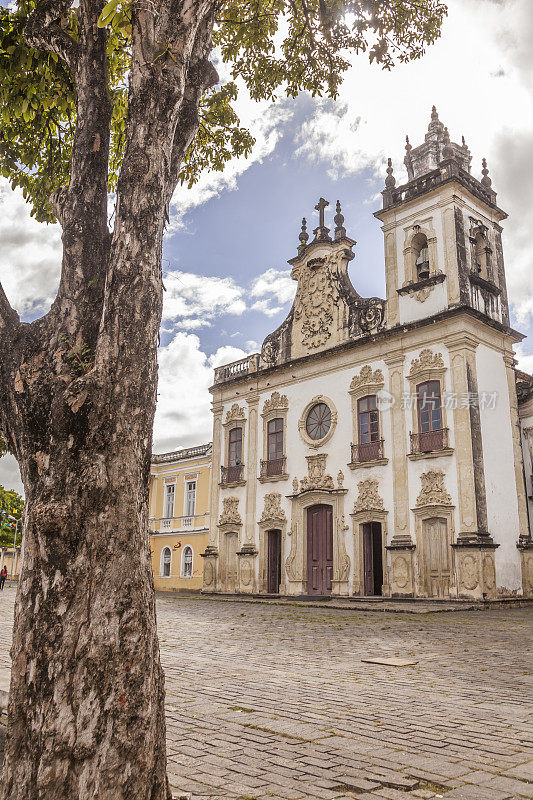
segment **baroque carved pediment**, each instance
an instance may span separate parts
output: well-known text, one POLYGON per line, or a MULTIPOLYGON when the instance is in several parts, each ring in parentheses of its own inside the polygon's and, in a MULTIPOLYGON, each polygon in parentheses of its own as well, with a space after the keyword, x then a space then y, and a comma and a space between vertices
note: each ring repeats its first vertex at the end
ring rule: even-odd
POLYGON ((263 408, 263 414, 269 413, 270 411, 277 410, 284 410, 288 409, 288 399, 286 395, 282 395, 276 391, 272 393, 270 398, 265 401, 263 408))
POLYGON ((227 413, 226 418, 226 423, 240 420, 244 420, 246 418, 245 409, 241 407, 235 402, 227 413))
POLYGON ((369 385, 384 385, 384 377, 381 369, 377 369, 373 371, 371 365, 365 365, 361 370, 359 374, 354 376, 350 384, 350 389, 354 390, 369 385))
MULTIPOLYGON (((300 481, 300 492, 323 489, 330 490, 334 489, 333 477, 325 472, 326 468, 326 464, 327 454, 322 453, 306 457, 308 465, 308 476, 304 478, 300 481)), ((295 494, 297 490, 297 479, 295 478, 293 482, 293 490, 296 486, 295 494)))
POLYGON ((238 497, 227 497, 223 499, 223 510, 220 516, 219 525, 242 525, 242 520, 238 509, 239 501, 238 497))
POLYGON ((426 370, 441 369, 445 368, 441 353, 433 353, 430 349, 426 348, 421 351, 418 358, 413 359, 408 377, 415 377, 420 373, 426 370))
POLYGON ((421 481, 422 487, 417 499, 416 508, 430 505, 452 505, 452 499, 444 485, 444 472, 441 470, 435 470, 431 469, 421 475, 421 481))
POLYGON ((264 509, 260 519, 260 523, 263 523, 271 521, 282 523, 286 522, 286 517, 285 513, 281 507, 281 493, 272 492, 265 495, 264 504, 264 509))
POLYGON ((377 479, 367 479, 362 481, 358 482, 359 495, 355 501, 353 509, 353 513, 357 513, 363 511, 384 511, 385 509, 383 500, 379 494, 378 489, 379 483, 377 479))

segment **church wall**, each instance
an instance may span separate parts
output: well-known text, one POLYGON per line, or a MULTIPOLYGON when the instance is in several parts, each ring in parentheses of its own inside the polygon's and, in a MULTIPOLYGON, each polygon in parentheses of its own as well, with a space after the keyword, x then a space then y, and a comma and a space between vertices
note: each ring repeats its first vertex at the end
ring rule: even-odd
POLYGON ((509 414, 509 396, 506 369, 502 354, 484 344, 478 344, 476 358, 479 394, 497 392, 495 407, 485 407, 480 409, 489 532, 499 546, 495 552, 497 586, 501 589, 515 591, 521 588, 520 564, 517 558, 516 546, 520 532, 517 506, 516 502, 509 502, 509 498, 516 498, 517 492, 514 469, 514 460, 511 425, 509 414))

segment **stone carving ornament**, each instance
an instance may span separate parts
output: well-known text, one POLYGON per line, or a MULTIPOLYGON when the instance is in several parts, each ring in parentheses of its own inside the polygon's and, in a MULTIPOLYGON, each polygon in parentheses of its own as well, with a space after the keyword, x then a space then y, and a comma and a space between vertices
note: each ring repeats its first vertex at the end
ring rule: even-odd
POLYGON ((239 420, 245 419, 245 411, 243 407, 241 407, 236 403, 234 403, 231 408, 227 413, 226 418, 226 423, 234 421, 239 420))
POLYGON ((421 481, 422 487, 417 499, 416 506, 419 507, 430 505, 452 505, 452 500, 444 485, 444 472, 441 470, 435 470, 431 469, 421 475, 421 481))
POLYGON ((274 520, 281 523, 286 521, 286 517, 285 513, 281 507, 281 494, 274 492, 265 495, 264 509, 260 519, 260 523, 268 522, 274 520))
POLYGON ((219 520, 219 525, 224 525, 228 524, 235 525, 241 525, 242 523, 241 517, 238 510, 239 500, 237 497, 227 497, 223 499, 223 510, 219 520))
POLYGON ((363 511, 384 511, 384 502, 378 492, 378 479, 367 479, 362 481, 358 482, 359 495, 354 504, 353 513, 357 513, 363 511))
POLYGON ((336 254, 332 253, 327 259, 314 259, 301 268, 298 276, 299 286, 295 302, 295 319, 303 318, 302 331, 302 343, 312 349, 322 346, 331 336, 331 326, 333 322, 334 307, 338 300, 335 290, 331 267, 336 265, 336 254))
POLYGON ((350 389, 357 389, 362 386, 384 384, 384 377, 381 369, 377 369, 373 371, 370 365, 365 365, 361 370, 359 374, 353 377, 350 385, 350 389))
POLYGON ((270 398, 265 401, 263 408, 263 414, 267 414, 271 411, 279 409, 284 409, 284 410, 288 408, 288 399, 286 395, 281 395, 276 391, 272 393, 270 398))
POLYGON ((349 577, 351 562, 345 547, 345 532, 349 530, 349 526, 345 524, 345 518, 343 514, 337 521, 338 534, 336 538, 337 550, 335 562, 336 566, 335 571, 335 579, 342 582, 347 581, 349 577))
POLYGON ((300 481, 300 492, 311 490, 323 489, 330 490, 334 490, 334 483, 332 477, 325 472, 327 454, 319 454, 305 457, 308 463, 308 476, 304 478, 300 481))
POLYGON ((382 301, 373 301, 361 309, 359 316, 359 323, 361 330, 365 333, 369 333, 378 328, 382 324, 384 317, 384 305, 382 301))
POLYGON ((426 348, 421 351, 418 358, 413 359, 410 370, 409 377, 415 377, 417 374, 426 370, 438 369, 442 369, 445 367, 441 353, 434 353, 429 349, 426 348))

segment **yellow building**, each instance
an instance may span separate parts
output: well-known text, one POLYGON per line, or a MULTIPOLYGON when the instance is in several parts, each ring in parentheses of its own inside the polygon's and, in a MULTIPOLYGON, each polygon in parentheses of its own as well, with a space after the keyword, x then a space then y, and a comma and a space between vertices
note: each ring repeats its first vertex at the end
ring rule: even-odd
POLYGON ((152 565, 155 589, 163 591, 198 591, 202 588, 203 576, 203 560, 201 556, 208 542, 209 520, 209 505, 212 447, 212 443, 159 455, 153 455, 151 468, 149 519, 152 565))

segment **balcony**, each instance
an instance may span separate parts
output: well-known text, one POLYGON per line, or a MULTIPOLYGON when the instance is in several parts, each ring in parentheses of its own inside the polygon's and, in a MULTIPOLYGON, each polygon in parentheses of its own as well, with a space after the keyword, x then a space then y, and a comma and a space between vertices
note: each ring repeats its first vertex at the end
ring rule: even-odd
POLYGON ((150 518, 149 524, 151 534, 158 533, 169 533, 189 531, 194 531, 206 529, 209 515, 208 513, 192 516, 183 516, 159 518, 150 518))
POLYGON ((244 464, 226 466, 221 466, 221 478, 220 485, 225 486, 244 484, 244 464))
POLYGON ((286 457, 264 460, 260 460, 260 473, 259 480, 262 482, 270 480, 281 479, 287 478, 288 476, 286 472, 286 457))
POLYGON ((444 428, 431 431, 415 433, 410 432, 411 449, 409 455, 412 456, 423 456, 429 454, 447 454, 452 452, 449 446, 448 435, 448 428, 444 428))
POLYGON ((351 444, 351 464, 359 464, 369 462, 379 461, 384 459, 384 439, 382 439, 372 442, 357 444, 351 444))

